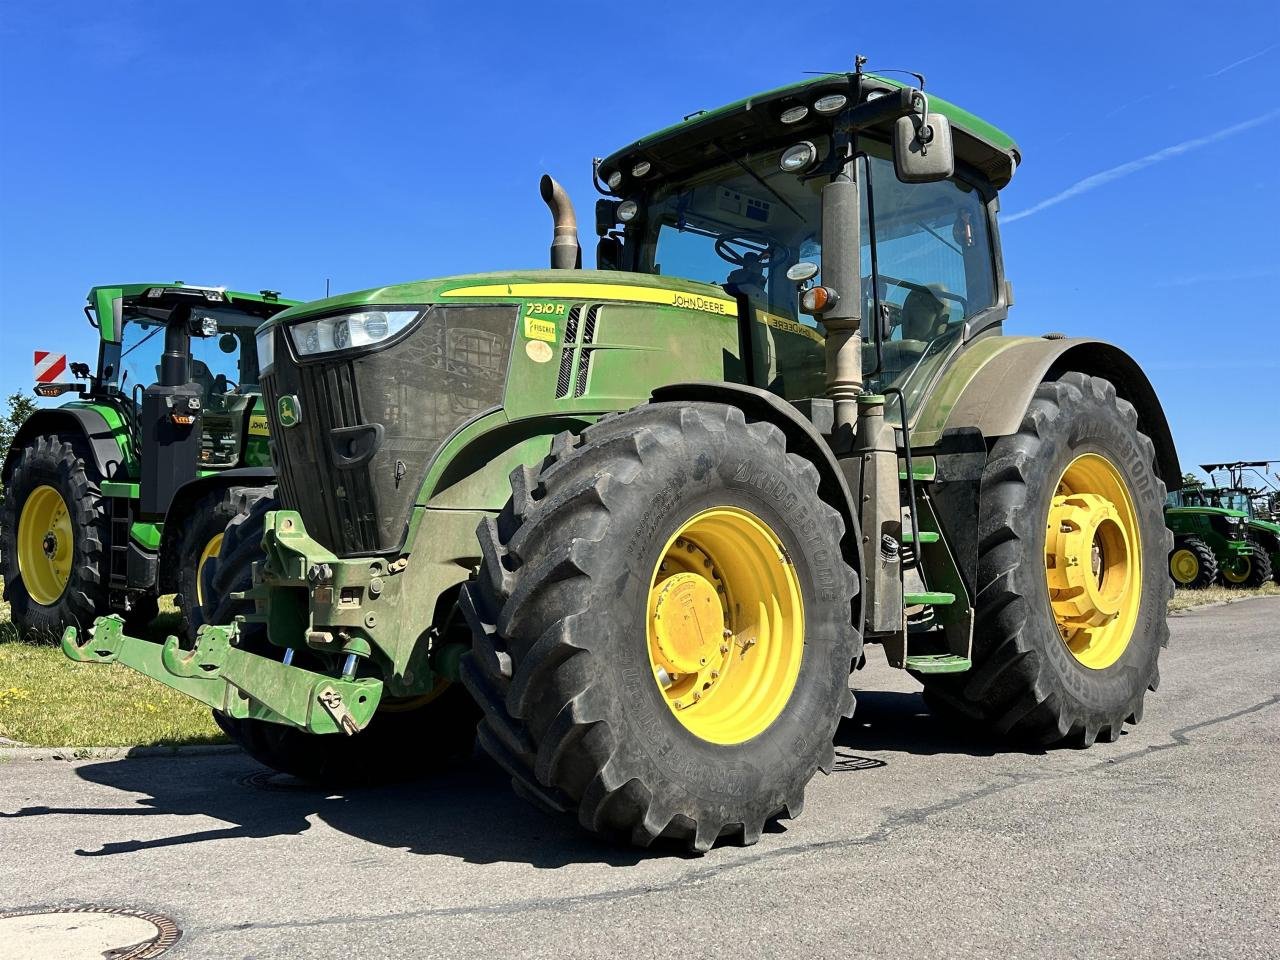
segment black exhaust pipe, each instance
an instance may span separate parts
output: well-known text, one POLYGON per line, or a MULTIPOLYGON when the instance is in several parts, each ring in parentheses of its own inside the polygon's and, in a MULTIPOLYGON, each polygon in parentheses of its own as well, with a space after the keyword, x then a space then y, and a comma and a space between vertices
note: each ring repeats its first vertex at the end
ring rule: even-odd
POLYGON ((540 192, 553 217, 553 239, 550 249, 550 264, 553 269, 581 269, 582 261, 581 248, 578 237, 576 216, 572 202, 562 186, 549 175, 543 175, 540 182, 540 192))

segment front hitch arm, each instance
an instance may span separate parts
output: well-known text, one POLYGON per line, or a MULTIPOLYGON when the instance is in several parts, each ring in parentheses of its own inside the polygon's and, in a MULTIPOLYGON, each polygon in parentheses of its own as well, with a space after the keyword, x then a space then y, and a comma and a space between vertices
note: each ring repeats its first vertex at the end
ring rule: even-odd
POLYGON ((176 637, 171 636, 162 644, 127 636, 120 616, 99 617, 82 644, 76 626, 67 627, 62 637, 62 650, 71 660, 84 663, 108 663, 117 662, 192 697, 229 716, 275 722, 318 734, 337 733, 355 734, 364 729, 376 711, 384 689, 381 679, 336 677, 294 666, 238 647, 239 624, 202 626, 192 650, 182 650, 176 637))

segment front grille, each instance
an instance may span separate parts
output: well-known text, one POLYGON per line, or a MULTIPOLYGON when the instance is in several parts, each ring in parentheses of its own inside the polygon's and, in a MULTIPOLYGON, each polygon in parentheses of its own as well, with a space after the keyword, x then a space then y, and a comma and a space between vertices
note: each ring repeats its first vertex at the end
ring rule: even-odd
POLYGON ((276 366, 262 379, 272 421, 271 442, 283 506, 299 511, 310 535, 337 554, 346 556, 395 551, 402 545, 413 506, 431 460, 443 441, 466 420, 501 404, 517 314, 516 306, 452 306, 434 306, 405 338, 377 351, 352 357, 296 364, 284 340, 284 331, 277 331, 276 366), (298 425, 286 429, 276 423, 279 396, 297 395, 302 415, 298 425), (359 457, 358 437, 371 437, 380 424, 381 438, 370 456, 359 457))

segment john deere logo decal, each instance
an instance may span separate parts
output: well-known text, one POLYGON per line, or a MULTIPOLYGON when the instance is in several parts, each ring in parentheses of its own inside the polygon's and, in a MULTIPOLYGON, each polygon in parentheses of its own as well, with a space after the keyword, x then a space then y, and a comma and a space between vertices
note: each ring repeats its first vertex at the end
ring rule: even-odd
POLYGON ((302 420, 302 413, 298 397, 291 395, 285 395, 278 399, 277 408, 279 420, 282 426, 288 428, 296 425, 302 420))

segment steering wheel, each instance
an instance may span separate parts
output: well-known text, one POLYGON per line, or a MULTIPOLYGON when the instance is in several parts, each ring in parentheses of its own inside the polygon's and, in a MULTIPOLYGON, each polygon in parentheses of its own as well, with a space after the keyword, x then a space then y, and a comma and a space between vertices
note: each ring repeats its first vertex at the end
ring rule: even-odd
POLYGON ((232 381, 220 373, 215 379, 213 385, 215 393, 221 395, 230 395, 237 394, 239 390, 239 383, 232 381), (215 389, 221 385, 221 390, 215 389))
POLYGON ((772 262, 774 254, 774 246, 768 238, 761 236, 749 235, 719 237, 715 242, 714 251, 719 257, 736 267, 746 266, 746 257, 749 253, 757 258, 754 265, 758 267, 766 267, 772 262))

